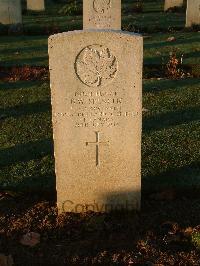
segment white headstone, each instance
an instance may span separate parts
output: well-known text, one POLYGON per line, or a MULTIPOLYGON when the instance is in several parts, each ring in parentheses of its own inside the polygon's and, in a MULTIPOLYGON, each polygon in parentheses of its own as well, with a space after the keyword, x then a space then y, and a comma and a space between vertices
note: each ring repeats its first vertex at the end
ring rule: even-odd
POLYGON ((121 0, 83 0, 83 29, 108 29, 121 30, 121 0))
POLYGON ((183 0, 165 0, 164 10, 166 11, 167 10, 170 8, 176 7, 180 7, 183 6, 183 0))
POLYGON ((186 27, 191 27, 193 25, 199 25, 200 23, 200 0, 188 0, 187 3, 186 20, 186 27))
POLYGON ((9 25, 22 24, 22 15, 21 4, 21 0, 0 0, 0 24, 9 25))
POLYGON ((80 212, 90 210, 99 212, 120 209, 140 209, 141 173, 141 141, 142 119, 142 79, 143 39, 138 35, 115 31, 92 31, 78 31, 52 35, 49 39, 50 75, 51 83, 53 125, 57 188, 57 200, 59 212, 80 212))
POLYGON ((27 8, 28 10, 37 11, 44 11, 45 9, 45 4, 44 0, 27 0, 27 8))

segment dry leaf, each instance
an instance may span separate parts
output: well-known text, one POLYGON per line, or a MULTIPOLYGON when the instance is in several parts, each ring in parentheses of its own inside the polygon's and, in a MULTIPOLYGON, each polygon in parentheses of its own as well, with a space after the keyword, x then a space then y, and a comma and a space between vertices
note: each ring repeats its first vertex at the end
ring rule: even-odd
POLYGON ((166 233, 165 234, 173 235, 177 233, 179 229, 179 225, 177 223, 170 221, 166 221, 168 222, 164 222, 161 226, 162 231, 166 233))
POLYGON ((170 42, 176 41, 175 37, 173 35, 172 37, 170 37, 166 40, 170 42))
POLYGON ((161 55, 161 52, 157 51, 156 54, 157 55, 161 55))
POLYGON ((34 247, 36 245, 40 243, 40 234, 32 232, 30 232, 26 234, 22 236, 22 237, 20 241, 21 244, 27 246, 34 247))
POLYGON ((10 266, 14 265, 13 259, 11 255, 5 256, 4 254, 0 254, 0 266, 10 266))
POLYGON ((193 228, 192 227, 188 227, 183 231, 184 235, 184 236, 189 237, 191 236, 193 232, 193 228))
POLYGON ((145 108, 142 108, 142 112, 149 112, 149 110, 145 108))
POLYGON ((143 36, 144 39, 149 39, 153 37, 149 35, 148 35, 143 36))

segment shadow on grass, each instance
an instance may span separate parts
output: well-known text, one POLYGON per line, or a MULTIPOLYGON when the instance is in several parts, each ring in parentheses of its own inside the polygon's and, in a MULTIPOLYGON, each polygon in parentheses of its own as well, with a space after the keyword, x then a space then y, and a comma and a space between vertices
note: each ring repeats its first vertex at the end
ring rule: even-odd
POLYGON ((29 115, 34 114, 47 112, 51 110, 51 105, 49 101, 37 101, 39 102, 31 103, 23 105, 16 106, 4 109, 0 109, 0 114, 3 114, 3 119, 6 118, 13 117, 17 117, 29 115))
POLYGON ((0 151, 0 166, 2 167, 10 165, 15 163, 22 162, 26 162, 35 159, 39 159, 44 157, 45 156, 53 154, 53 140, 51 139, 42 139, 44 140, 39 140, 34 142, 30 142, 25 144, 20 144, 13 147, 2 149, 0 151))
POLYGON ((194 42, 198 42, 196 43, 200 42, 200 38, 198 37, 193 37, 189 39, 177 39, 176 41, 172 42, 166 41, 168 40, 158 42, 150 43, 145 43, 144 46, 145 49, 156 48, 170 46, 175 46, 180 44, 183 45, 189 43, 187 44, 192 44, 194 42))
MULTIPOLYGON (((55 174, 51 173, 53 174, 35 176, 27 177, 17 184, 15 183, 13 187, 14 187, 14 191, 21 193, 25 196, 37 199, 54 200, 56 200, 56 179, 55 174)), ((13 189, 12 186, 11 189, 13 189)))
MULTIPOLYGON (((35 81, 25 81, 9 82, 0 82, 0 90, 4 91, 6 90, 11 91, 9 90, 21 89, 19 90, 23 89, 27 89, 35 87, 35 85, 36 85, 40 86, 38 85, 43 84, 45 83, 42 81, 37 81, 33 80, 35 81)), ((7 73, 7 70, 6 71, 7 73)))
POLYGON ((199 121, 200 119, 200 107, 193 107, 182 110, 170 111, 170 112, 158 114, 156 116, 152 117, 144 117, 143 121, 143 131, 146 132, 163 129, 187 123, 194 121, 199 121))
POLYGON ((46 61, 48 60, 48 56, 47 55, 45 56, 38 57, 22 58, 14 58, 6 59, 6 61, 3 61, 3 59, 0 63, 1 68, 2 67, 13 66, 17 66, 28 65, 26 64, 33 66, 38 65, 36 66, 40 65, 45 66, 48 64, 43 62, 46 60, 46 61))
POLYGON ((187 87, 188 85, 188 88, 194 85, 196 85, 200 86, 200 80, 198 79, 185 79, 175 80, 163 79, 165 80, 161 80, 158 82, 157 80, 149 82, 145 82, 143 88, 144 92, 157 92, 167 90, 177 89, 181 89, 183 87, 187 87))
MULTIPOLYGON (((191 52, 184 55, 184 58, 197 58, 195 59, 199 58, 200 56, 200 51, 194 51, 196 52, 191 52)), ((198 59, 198 61, 197 61, 200 67, 200 60, 198 59)), ((200 43, 200 38, 199 41, 200 43)))
POLYGON ((46 51, 46 55, 48 52, 48 48, 47 43, 46 45, 34 46, 20 47, 16 46, 12 48, 6 48, 2 50, 2 53, 5 53, 12 54, 16 52, 19 52, 20 55, 20 52, 25 53, 29 53, 33 52, 33 53, 40 51, 46 51))
POLYGON ((19 47, 23 50, 24 44, 26 44, 28 49, 30 43, 30 41, 32 46, 30 46, 30 48, 34 47, 34 45, 35 44, 37 44, 38 47, 38 42, 43 42, 45 39, 47 43, 47 37, 42 35, 34 36, 34 37, 22 35, 23 36, 12 36, 8 35, 10 36, 1 36, 1 49, 10 49, 8 45, 8 42, 10 46, 14 45, 15 49, 16 52, 18 46, 19 47))
POLYGON ((178 196, 185 196, 191 198, 199 198, 200 188, 200 162, 196 161, 197 162, 192 162, 192 163, 179 168, 170 169, 162 173, 156 174, 158 175, 150 175, 144 176, 142 180, 143 180, 142 184, 143 190, 144 195, 147 194, 154 192, 161 192, 164 188, 164 190, 169 189, 176 189, 177 195, 178 196))

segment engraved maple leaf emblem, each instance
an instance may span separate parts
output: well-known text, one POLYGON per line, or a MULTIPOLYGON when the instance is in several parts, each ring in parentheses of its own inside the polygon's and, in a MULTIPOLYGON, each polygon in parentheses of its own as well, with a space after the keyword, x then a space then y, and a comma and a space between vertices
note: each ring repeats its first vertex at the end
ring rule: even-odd
POLYGON ((82 82, 89 86, 93 86, 98 87, 106 84, 113 79, 114 79, 117 71, 117 61, 115 56, 111 54, 110 50, 107 48, 103 48, 100 46, 90 46, 85 48, 79 56, 76 66, 77 75, 78 75, 82 82))
POLYGON ((110 8, 111 8, 111 0, 94 0, 93 5, 94 10, 98 13, 103 13, 110 8))

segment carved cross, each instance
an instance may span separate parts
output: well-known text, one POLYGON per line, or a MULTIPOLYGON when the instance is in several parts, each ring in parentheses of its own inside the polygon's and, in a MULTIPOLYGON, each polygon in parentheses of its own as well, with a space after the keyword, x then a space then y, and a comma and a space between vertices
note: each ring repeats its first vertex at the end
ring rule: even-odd
POLYGON ((98 132, 95 132, 96 136, 96 141, 94 142, 86 142, 86 146, 93 145, 97 146, 96 147, 96 167, 100 166, 100 162, 99 149, 100 145, 109 145, 109 141, 105 142, 101 142, 100 139, 100 132, 96 131, 98 132))

